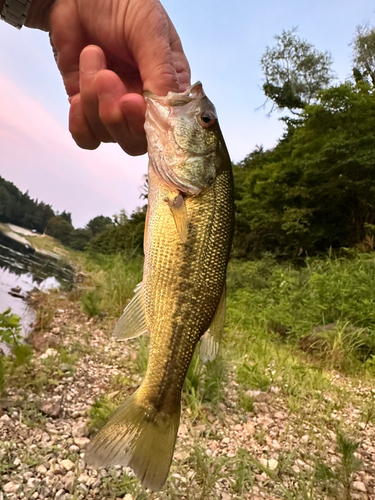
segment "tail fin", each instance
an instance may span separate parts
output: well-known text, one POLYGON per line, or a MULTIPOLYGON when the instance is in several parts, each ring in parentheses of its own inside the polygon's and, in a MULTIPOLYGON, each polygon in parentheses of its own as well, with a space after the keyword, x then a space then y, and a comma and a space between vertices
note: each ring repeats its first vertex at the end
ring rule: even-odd
POLYGON ((168 475, 173 455, 179 423, 180 413, 180 406, 170 418, 161 414, 149 415, 146 409, 138 404, 134 393, 118 408, 105 426, 101 429, 88 446, 85 456, 86 463, 97 468, 117 465, 130 466, 144 487, 148 488, 154 491, 159 491, 165 483, 168 475))

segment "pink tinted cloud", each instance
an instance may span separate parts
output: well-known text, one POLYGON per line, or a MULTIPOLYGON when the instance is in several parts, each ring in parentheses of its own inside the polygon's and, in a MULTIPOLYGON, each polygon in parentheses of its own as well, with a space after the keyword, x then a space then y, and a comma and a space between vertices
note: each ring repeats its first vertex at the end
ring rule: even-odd
POLYGON ((71 137, 66 126, 60 123, 49 111, 22 88, 4 76, 0 75, 0 175, 15 183, 22 190, 28 189, 32 197, 37 197, 55 207, 54 199, 59 201, 59 210, 66 209, 73 212, 73 217, 81 225, 90 218, 102 213, 106 215, 116 213, 122 208, 130 211, 140 204, 138 187, 142 184, 142 176, 146 171, 147 161, 145 157, 137 158, 128 157, 117 145, 102 145, 97 151, 85 151, 78 148, 71 137), (77 193, 73 198, 70 193, 77 193))

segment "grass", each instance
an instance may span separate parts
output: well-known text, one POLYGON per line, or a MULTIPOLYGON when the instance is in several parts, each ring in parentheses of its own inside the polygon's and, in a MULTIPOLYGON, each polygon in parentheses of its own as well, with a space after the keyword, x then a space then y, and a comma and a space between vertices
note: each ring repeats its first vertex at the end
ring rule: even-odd
MULTIPOLYGON (((359 389, 364 385, 373 385, 375 362, 373 350, 375 334, 375 260, 373 254, 351 254, 347 257, 307 259, 305 266, 297 268, 269 257, 253 262, 231 262, 229 267, 226 329, 218 358, 204 366, 195 353, 186 378, 182 400, 182 423, 186 428, 185 437, 179 437, 169 480, 161 493, 148 494, 131 473, 123 475, 113 468, 104 479, 100 496, 117 499, 128 494, 135 500, 217 500, 225 498, 241 500, 259 497, 292 500, 350 500, 356 474, 365 468, 359 457, 365 431, 373 432, 375 409, 373 395, 359 389), (265 418, 275 421, 275 411, 283 412, 286 416, 275 428, 258 418, 262 403, 268 409, 265 418), (257 422, 253 435, 249 432, 245 441, 235 441, 243 430, 235 434, 232 427, 237 423, 244 428, 248 422, 257 422), (301 446, 290 446, 289 435, 302 442, 301 446), (347 418, 352 408, 358 409, 356 418, 347 418), (278 440, 281 447, 275 455, 273 440, 278 440), (268 467, 276 456, 277 468, 268 467), (233 443, 233 453, 227 453, 233 443)), ((133 295, 134 286, 142 279, 142 260, 115 256, 86 256, 85 266, 90 274, 84 282, 84 290, 69 296, 82 306, 94 328, 112 329, 114 322, 133 295)), ((120 372, 112 378, 88 413, 90 432, 98 430, 117 407, 138 384, 146 369, 148 356, 148 336, 144 335, 123 345, 129 350, 123 359, 111 359, 120 372)), ((70 344, 57 348, 57 358, 47 358, 37 365, 16 367, 4 382, 26 390, 49 391, 64 377, 74 373, 75 365, 85 353, 93 354, 89 335, 79 341, 72 335, 70 344)), ((40 313, 41 330, 47 331, 51 324, 49 312, 60 308, 58 294, 52 292, 50 301, 40 313)), ((23 422, 43 425, 42 417, 29 408, 23 422)), ((0 467, 11 468, 12 462, 5 460, 0 467)))

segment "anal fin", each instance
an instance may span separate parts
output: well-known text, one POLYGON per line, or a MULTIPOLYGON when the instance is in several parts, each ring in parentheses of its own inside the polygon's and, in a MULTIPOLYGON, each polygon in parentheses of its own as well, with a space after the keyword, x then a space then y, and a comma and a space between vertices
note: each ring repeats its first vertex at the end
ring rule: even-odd
POLYGON ((221 297, 216 312, 209 328, 201 338, 200 349, 200 358, 203 363, 207 363, 209 361, 213 361, 215 358, 219 349, 219 344, 223 334, 224 329, 226 306, 226 286, 224 285, 221 297))
POLYGON ((122 315, 118 321, 113 332, 115 337, 119 340, 124 340, 137 337, 147 332, 147 328, 144 308, 142 288, 142 282, 137 285, 135 289, 135 295, 126 307, 122 315))

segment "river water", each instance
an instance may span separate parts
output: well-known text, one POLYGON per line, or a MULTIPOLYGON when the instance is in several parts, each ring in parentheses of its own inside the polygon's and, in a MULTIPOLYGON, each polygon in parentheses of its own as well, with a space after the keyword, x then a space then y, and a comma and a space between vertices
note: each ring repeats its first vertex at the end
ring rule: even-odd
POLYGON ((0 237, 0 313, 4 312, 6 309, 11 308, 12 312, 21 317, 22 331, 24 336, 30 331, 30 326, 35 320, 35 313, 22 298, 14 297, 9 294, 11 288, 20 287, 22 296, 36 287, 44 291, 54 287, 58 287, 61 285, 69 286, 73 281, 73 270, 66 264, 63 265, 59 260, 28 251, 16 243, 0 237))

